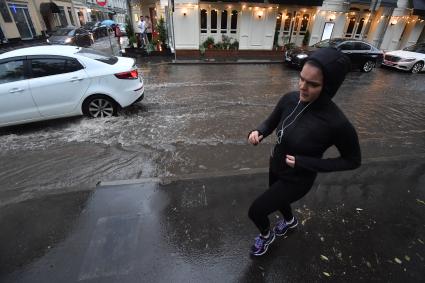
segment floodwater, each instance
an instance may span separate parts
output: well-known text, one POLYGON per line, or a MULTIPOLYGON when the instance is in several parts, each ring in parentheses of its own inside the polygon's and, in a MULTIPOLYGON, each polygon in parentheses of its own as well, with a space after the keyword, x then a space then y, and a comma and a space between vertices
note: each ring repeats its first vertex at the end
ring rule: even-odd
MULTIPOLYGON (((196 173, 205 173, 209 174, 267 167, 269 150, 275 139, 269 137, 258 147, 249 146, 246 141, 248 132, 266 118, 282 94, 297 88, 298 72, 279 64, 225 65, 185 65, 148 64, 139 66, 145 78, 145 100, 122 111, 118 117, 99 119, 76 117, 0 129, 0 205, 31 198, 46 191, 75 188, 90 187, 101 181, 157 177, 181 176, 196 173)), ((371 73, 351 72, 334 99, 354 125, 358 132, 364 160, 416 156, 425 154, 425 87, 424 74, 410 74, 387 69, 375 69, 371 73)))

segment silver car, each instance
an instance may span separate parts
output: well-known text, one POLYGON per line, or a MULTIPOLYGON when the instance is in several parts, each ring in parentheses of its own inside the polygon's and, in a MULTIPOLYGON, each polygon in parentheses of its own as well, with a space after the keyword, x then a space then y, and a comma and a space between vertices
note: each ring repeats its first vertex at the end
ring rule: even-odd
POLYGON ((420 43, 407 47, 402 50, 391 51, 384 54, 384 58, 383 65, 395 68, 402 70, 409 71, 413 73, 418 73, 425 70, 425 43, 420 43))

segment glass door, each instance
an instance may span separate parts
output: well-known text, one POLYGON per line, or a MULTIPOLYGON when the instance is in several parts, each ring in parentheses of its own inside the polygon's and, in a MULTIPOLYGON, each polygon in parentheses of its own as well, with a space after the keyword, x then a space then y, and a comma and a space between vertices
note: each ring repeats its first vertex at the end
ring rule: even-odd
POLYGON ((22 39, 32 39, 35 35, 35 31, 29 14, 27 6, 14 4, 9 4, 11 13, 12 14, 15 21, 15 23, 22 39))

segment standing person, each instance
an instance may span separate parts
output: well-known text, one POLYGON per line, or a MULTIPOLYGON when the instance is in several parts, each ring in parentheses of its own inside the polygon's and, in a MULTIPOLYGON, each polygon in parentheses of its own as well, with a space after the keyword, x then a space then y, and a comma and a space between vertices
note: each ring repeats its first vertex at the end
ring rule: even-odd
POLYGON ((150 44, 152 41, 152 23, 149 16, 144 17, 146 18, 146 30, 147 40, 150 44))
POLYGON ((353 126, 335 103, 331 100, 344 80, 351 65, 348 57, 335 49, 329 48, 322 48, 312 54, 302 69, 299 80, 299 91, 290 92, 282 96, 275 108, 269 117, 254 130, 249 133, 248 138, 249 143, 256 145, 276 129, 277 142, 272 151, 270 159, 269 176, 269 188, 254 201, 249 209, 249 217, 260 231, 260 235, 255 238, 254 244, 251 248, 251 254, 255 256, 263 255, 274 240, 276 236, 283 236, 288 230, 296 227, 299 221, 292 215, 291 204, 306 195, 311 188, 318 172, 327 172, 356 169, 361 163, 361 154, 357 134, 353 126), (271 230, 268 215, 278 210, 284 217, 271 230), (334 144, 341 155, 336 158, 322 158, 324 152, 334 144))
POLYGON ((116 39, 117 37, 117 42, 120 50, 122 49, 121 46, 121 38, 122 34, 119 24, 115 24, 113 29, 115 34, 116 39))
POLYGON ((145 36, 146 28, 144 18, 143 16, 140 16, 140 20, 137 24, 138 31, 137 35, 137 39, 138 43, 137 44, 139 48, 144 47, 145 43, 144 36, 145 36))

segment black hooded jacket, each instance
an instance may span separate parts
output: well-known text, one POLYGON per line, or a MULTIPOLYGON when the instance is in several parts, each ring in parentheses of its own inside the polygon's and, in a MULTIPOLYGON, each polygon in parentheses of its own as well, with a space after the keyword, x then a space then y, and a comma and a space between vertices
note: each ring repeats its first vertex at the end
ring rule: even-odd
POLYGON ((319 49, 308 59, 315 62, 322 70, 324 79, 322 92, 318 98, 310 104, 299 102, 299 92, 289 92, 281 98, 271 115, 255 129, 265 138, 276 129, 278 143, 274 147, 270 161, 270 171, 282 179, 312 183, 318 172, 328 172, 355 169, 361 165, 361 154, 357 135, 355 129, 335 103, 331 100, 343 82, 346 74, 350 68, 350 59, 337 50, 329 48, 319 49), (323 154, 330 146, 336 146, 340 154, 337 158, 322 159, 323 154), (286 165, 285 158, 287 154, 295 156, 295 169, 286 165), (283 128, 283 136, 281 134, 283 128))

